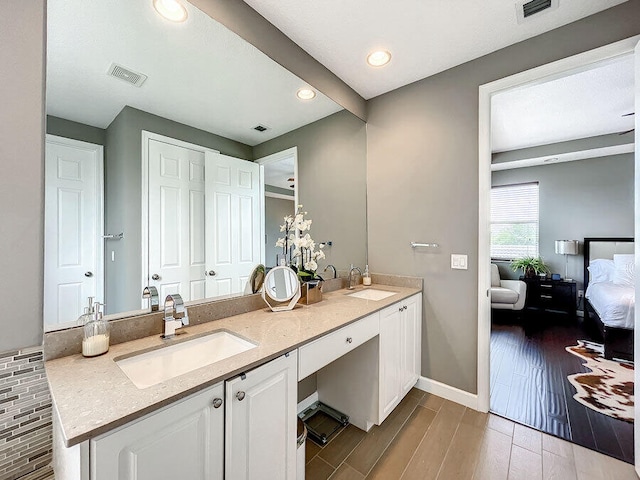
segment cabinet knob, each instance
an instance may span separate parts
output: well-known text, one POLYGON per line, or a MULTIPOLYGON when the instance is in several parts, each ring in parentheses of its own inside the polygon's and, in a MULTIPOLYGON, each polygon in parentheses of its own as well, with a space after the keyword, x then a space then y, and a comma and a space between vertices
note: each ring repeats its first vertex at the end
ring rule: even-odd
POLYGON ((400 312, 404 311, 403 310, 403 307, 401 307, 397 310, 400 312))
POLYGON ((353 340, 352 337, 347 337, 346 342, 350 344, 350 342, 351 344, 353 340))
POLYGON ((205 271, 205 276, 215 276, 216 274, 217 273, 213 270, 208 270, 210 271, 205 271))
POLYGON ((213 405, 216 409, 220 407, 221 406, 223 402, 221 398, 215 398, 213 401, 213 405))
POLYGON ((92 277, 93 275, 94 274, 90 271, 88 271, 84 273, 84 276, 87 277, 92 277))
POLYGON ((239 391, 238 393, 237 391, 236 398, 240 401, 242 401, 245 397, 245 392, 243 391, 239 391))
POLYGON ((156 281, 161 279, 160 275, 156 274, 153 274, 151 278, 156 281))

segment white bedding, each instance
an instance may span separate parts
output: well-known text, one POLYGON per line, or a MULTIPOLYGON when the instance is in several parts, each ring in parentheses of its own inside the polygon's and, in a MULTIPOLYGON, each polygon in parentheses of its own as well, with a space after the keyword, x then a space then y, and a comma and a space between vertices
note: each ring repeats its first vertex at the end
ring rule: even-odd
POLYGON ((613 282, 589 283, 585 296, 598 314, 600 318, 606 326, 632 329, 634 325, 635 289, 633 286, 613 284, 613 282))

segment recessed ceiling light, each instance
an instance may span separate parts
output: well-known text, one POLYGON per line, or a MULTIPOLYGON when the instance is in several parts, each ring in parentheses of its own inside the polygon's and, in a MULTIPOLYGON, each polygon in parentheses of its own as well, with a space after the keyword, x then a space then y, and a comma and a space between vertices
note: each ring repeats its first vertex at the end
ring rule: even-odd
POLYGON ((377 67, 383 66, 390 62, 391 58, 390 52, 383 50, 378 50, 380 51, 375 51, 371 53, 367 56, 367 63, 372 66, 377 67))
POLYGON ((166 19, 175 22, 182 22, 186 20, 187 16, 187 11, 185 7, 177 0, 153 0, 154 7, 159 14, 166 19))
POLYGON ((316 95, 316 93, 314 90, 307 88, 302 88, 297 91, 297 97, 302 100, 309 100, 313 99, 316 95))

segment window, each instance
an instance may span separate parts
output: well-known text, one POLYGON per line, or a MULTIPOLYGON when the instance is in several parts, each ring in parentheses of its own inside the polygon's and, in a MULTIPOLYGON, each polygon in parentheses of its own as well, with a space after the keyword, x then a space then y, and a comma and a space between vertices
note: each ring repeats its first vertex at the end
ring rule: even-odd
POLYGON ((532 183, 494 187, 491 190, 491 259, 515 259, 527 256, 539 256, 539 187, 537 182, 532 183))

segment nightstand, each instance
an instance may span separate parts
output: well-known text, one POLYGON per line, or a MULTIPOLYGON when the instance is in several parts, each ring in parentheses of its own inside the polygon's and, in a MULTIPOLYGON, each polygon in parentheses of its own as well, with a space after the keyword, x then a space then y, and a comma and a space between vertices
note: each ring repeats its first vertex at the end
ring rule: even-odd
POLYGON ((530 309, 535 309, 547 312, 548 311, 565 313, 573 318, 576 318, 576 282, 572 281, 556 280, 541 277, 529 278, 521 278, 527 285, 527 290, 525 308, 530 309))

